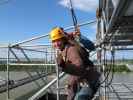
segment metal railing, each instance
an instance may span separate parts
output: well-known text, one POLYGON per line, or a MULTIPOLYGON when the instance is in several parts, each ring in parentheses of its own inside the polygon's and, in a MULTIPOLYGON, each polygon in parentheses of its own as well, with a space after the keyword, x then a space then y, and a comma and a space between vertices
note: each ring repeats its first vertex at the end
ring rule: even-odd
MULTIPOLYGON (((47 91, 46 90, 50 87, 57 82, 58 83, 57 80, 58 82, 58 79, 64 76, 64 75, 63 71, 62 73, 60 73, 59 77, 58 77, 54 79, 48 84, 45 86, 31 97, 27 100, 37 100, 42 96, 45 94, 46 94, 47 91)), ((57 86, 56 90, 59 92, 59 87, 57 86)), ((57 100, 59 100, 59 94, 57 94, 58 96, 57 95, 57 100)), ((57 84, 57 85, 58 85, 58 84, 57 84)))
MULTIPOLYGON (((5 77, 7 77, 0 85, 1 86, 0 91, 3 92, 6 90, 7 90, 7 100, 11 98, 10 95, 10 89, 12 89, 26 84, 32 82, 34 82, 37 86, 39 88, 43 85, 47 83, 47 80, 43 78, 45 77, 45 78, 49 75, 53 73, 55 73, 55 67, 53 66, 57 65, 55 63, 55 50, 50 46, 46 45, 46 46, 44 45, 36 49, 32 47, 22 46, 24 47, 18 46, 13 46, 9 45, 8 47, 4 47, 4 51, 8 51, 7 52, 3 52, 3 56, 5 56, 4 53, 7 54, 7 58, 5 58, 3 60, 1 56, 1 70, 6 70, 6 73, 4 72, 7 76, 5 77), (12 79, 12 77, 10 73, 12 73, 12 71, 16 71, 20 72, 23 71, 27 73, 27 74, 24 78, 23 76, 19 79, 12 79), (39 82, 36 80, 41 79, 43 83, 43 84, 39 82), (31 74, 35 73, 34 74, 34 75, 31 74), (17 71, 16 69, 17 67, 17 71), (42 50, 39 50, 40 49, 42 50)), ((0 48, 1 49, 3 49, 3 47, 0 48)), ((38 46, 33 46, 36 47, 38 46)))

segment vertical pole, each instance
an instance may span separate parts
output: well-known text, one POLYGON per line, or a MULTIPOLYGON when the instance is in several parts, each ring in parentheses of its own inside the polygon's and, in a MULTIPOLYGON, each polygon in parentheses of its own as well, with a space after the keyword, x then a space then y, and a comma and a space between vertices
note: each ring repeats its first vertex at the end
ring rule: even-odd
MULTIPOLYGON (((49 51, 51 51, 50 58, 50 62, 52 62, 52 49, 49 51)), ((50 66, 50 73, 53 73, 52 68, 52 66, 50 66)))
MULTIPOLYGON (((97 50, 97 63, 98 63, 98 70, 100 73, 103 73, 101 72, 102 63, 101 63, 101 48, 98 48, 98 50, 97 50)), ((99 100, 101 100, 101 92, 100 89, 99 89, 99 100)), ((99 87, 99 88, 101 88, 99 87)))
MULTIPOLYGON (((45 55, 44 60, 45 58, 45 63, 46 65, 47 63, 47 48, 45 48, 44 52, 45 50, 45 55)), ((47 67, 47 65, 45 67, 45 74, 49 73, 48 72, 47 67)), ((47 92, 46 95, 46 100, 48 100, 49 96, 47 92)), ((46 83, 47 85, 47 76, 45 77, 46 83)))
POLYGON ((106 0, 106 9, 107 19, 107 23, 109 23, 109 15, 110 11, 109 4, 109 0, 106 0))
MULTIPOLYGON (((106 58, 107 60, 106 55, 106 49, 104 47, 104 52, 103 50, 104 54, 104 59, 103 70, 104 76, 103 74, 104 79, 103 77, 104 80, 105 78, 104 86, 105 84, 104 93, 104 100, 106 100, 106 92, 107 90, 106 89, 107 79, 105 79, 106 78, 106 73, 105 75, 106 71, 105 73, 106 69, 104 68, 107 68, 107 63, 106 58)), ((103 46, 105 47, 105 45, 103 46)))
MULTIPOLYGON (((46 50, 46 64, 48 63, 47 60, 47 47, 46 50)), ((48 66, 46 65, 46 75, 48 72, 48 66)))
MULTIPOLYGON (((102 52, 104 52, 103 65, 103 81, 105 78, 105 73, 104 75, 105 71, 105 50, 102 52)), ((103 100, 106 100, 105 96, 106 92, 105 94, 105 88, 107 87, 104 87, 103 92, 103 96, 104 94, 103 100)), ((106 85, 105 81, 104 84, 105 85, 106 85)))
MULTIPOLYGON (((105 37, 105 19, 101 18, 101 26, 100 24, 101 28, 100 26, 101 30, 101 37, 102 43, 104 41, 105 37)), ((105 50, 104 48, 101 52, 103 51, 104 55, 104 57, 102 61, 103 63, 103 67, 102 65, 103 69, 102 68, 104 74, 105 71, 105 50)), ((105 89, 103 89, 103 93, 104 97, 103 100, 106 100, 106 86, 105 87, 105 89)), ((105 49, 105 45, 101 45, 103 49, 104 47, 105 49)), ((103 73, 103 79, 104 81, 105 77, 103 73)), ((106 13, 106 7, 105 9, 105 15, 106 13)), ((104 84, 105 86, 106 84, 106 81, 104 84)))
MULTIPOLYGON (((59 100, 59 70, 57 62, 57 60, 56 61, 56 68, 57 80, 57 100, 59 100)), ((55 53, 57 59, 58 49, 57 51, 56 49, 56 55, 55 53)))
POLYGON ((103 40, 105 35, 105 34, 104 30, 105 32, 104 25, 104 20, 105 19, 101 18, 101 24, 100 22, 101 26, 100 24, 101 32, 101 40, 103 40))
POLYGON ((9 43, 7 50, 7 100, 9 100, 10 97, 9 92, 9 57, 10 49, 10 45, 9 43))

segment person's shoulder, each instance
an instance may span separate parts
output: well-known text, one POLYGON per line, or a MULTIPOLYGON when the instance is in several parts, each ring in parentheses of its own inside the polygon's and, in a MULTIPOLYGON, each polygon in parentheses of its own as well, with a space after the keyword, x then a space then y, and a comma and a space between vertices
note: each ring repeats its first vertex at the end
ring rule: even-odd
POLYGON ((72 43, 70 44, 69 44, 67 48, 69 52, 73 52, 77 51, 77 47, 76 44, 72 43))

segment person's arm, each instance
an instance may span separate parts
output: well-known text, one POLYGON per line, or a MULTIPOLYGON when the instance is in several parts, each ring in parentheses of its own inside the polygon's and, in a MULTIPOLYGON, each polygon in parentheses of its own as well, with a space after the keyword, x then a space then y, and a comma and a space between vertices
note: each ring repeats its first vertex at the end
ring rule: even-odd
POLYGON ((69 32, 68 34, 67 32, 68 39, 73 40, 74 40, 74 36, 73 32, 69 32))
POLYGON ((64 72, 74 75, 80 76, 84 75, 85 71, 85 69, 83 65, 83 60, 81 58, 77 48, 74 46, 70 47, 69 47, 67 51, 67 57, 68 61, 66 62, 65 63, 65 67, 63 69, 64 72))

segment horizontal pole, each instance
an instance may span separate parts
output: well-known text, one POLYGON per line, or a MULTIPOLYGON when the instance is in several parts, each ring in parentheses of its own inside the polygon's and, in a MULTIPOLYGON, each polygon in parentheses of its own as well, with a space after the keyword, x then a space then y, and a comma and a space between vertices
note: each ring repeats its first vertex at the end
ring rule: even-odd
MULTIPOLYGON (((23 48, 19 47, 21 48, 14 48, 17 49, 22 49, 27 51, 31 51, 44 53, 55 54, 54 50, 53 52, 46 50, 48 51, 45 51, 34 49, 23 48)), ((48 49, 48 48, 47 47, 47 49, 48 49)))
POLYGON ((115 48, 115 50, 133 50, 133 46, 132 48, 115 48))
POLYGON ((55 66, 57 64, 44 64, 42 63, 43 64, 38 63, 40 64, 34 63, 31 64, 27 63, 11 63, 8 65, 19 66, 17 65, 22 66, 55 66))
POLYGON ((48 36, 48 33, 47 35, 45 34, 46 35, 37 36, 23 41, 16 43, 12 45, 11 46, 11 47, 22 44, 33 41, 34 40, 40 39, 48 36))
POLYGON ((0 44, 0 48, 8 48, 9 46, 9 44, 0 44))
POLYGON ((123 85, 124 84, 129 85, 133 85, 133 83, 129 82, 131 83, 122 82, 124 83, 112 83, 112 85, 123 85))
MULTIPOLYGON (((83 26, 95 23, 98 21, 95 20, 91 20, 93 21, 88 21, 80 24, 77 26, 81 26, 79 27, 83 26)), ((65 28, 63 29, 66 31, 72 29, 74 29, 74 26, 73 25, 65 28)))
POLYGON ((49 48, 53 47, 49 44, 34 44, 32 45, 21 45, 21 47, 43 47, 49 48))
MULTIPOLYGON (((34 40, 40 39, 46 37, 50 36, 47 34, 44 35, 38 36, 22 41, 14 44, 10 46, 13 47, 11 46, 15 46, 20 45, 25 43, 30 42, 34 40)), ((97 21, 95 20, 91 21, 90 21, 79 24, 79 26, 82 26, 94 23, 97 21)), ((69 30, 74 28, 74 26, 71 26, 64 28, 64 30, 69 30)))
MULTIPOLYGON (((52 47, 51 44, 34 44, 32 45, 21 45, 21 47, 42 47, 51 48, 52 47)), ((0 48, 8 48, 8 45, 0 45, 0 48)))

